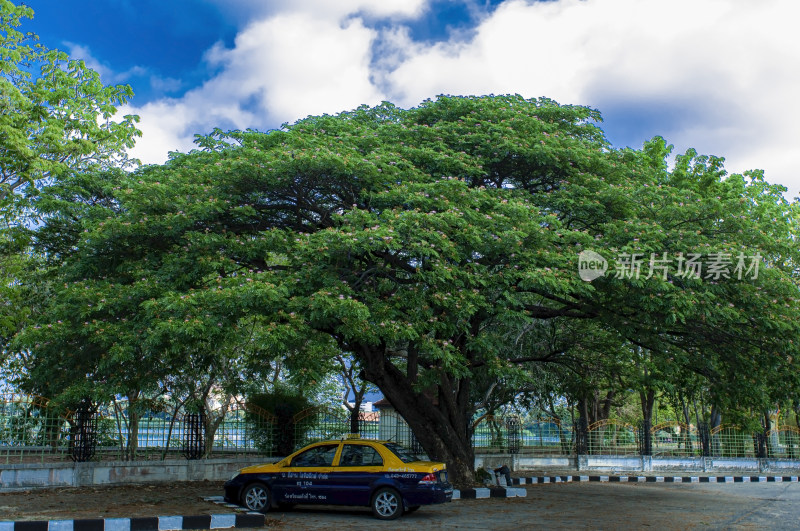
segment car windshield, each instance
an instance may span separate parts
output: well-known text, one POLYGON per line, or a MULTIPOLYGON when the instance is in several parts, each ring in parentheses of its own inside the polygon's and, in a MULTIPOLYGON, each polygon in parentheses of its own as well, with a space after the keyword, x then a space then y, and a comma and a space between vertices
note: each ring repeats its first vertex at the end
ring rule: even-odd
POLYGON ((385 446, 393 453, 404 463, 409 463, 422 460, 421 458, 409 449, 402 446, 396 443, 386 443, 385 446))

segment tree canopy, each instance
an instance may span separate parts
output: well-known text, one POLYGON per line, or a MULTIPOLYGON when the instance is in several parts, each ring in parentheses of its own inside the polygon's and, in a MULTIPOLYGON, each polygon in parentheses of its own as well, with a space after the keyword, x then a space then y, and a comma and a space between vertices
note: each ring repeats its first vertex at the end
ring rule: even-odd
POLYGON ((17 5, 7 0, 0 0, 0 349, 25 320, 32 308, 25 301, 23 282, 30 286, 31 277, 38 266, 38 258, 29 247, 30 228, 35 227, 41 214, 33 203, 41 187, 58 182, 72 173, 126 165, 128 161, 124 149, 132 146, 139 131, 135 128, 136 116, 116 117, 118 106, 125 103, 133 93, 128 85, 107 86, 102 83, 97 72, 87 68, 84 62, 70 59, 64 52, 49 49, 39 43, 36 35, 21 29, 24 19, 33 17, 33 11, 25 5, 17 5))
POLYGON ((456 482, 466 482, 472 467, 472 418, 492 394, 539 378, 529 368, 552 365, 578 396, 591 386, 591 366, 617 373, 633 366, 626 379, 644 390, 660 378, 703 377, 723 400, 760 407, 798 394, 796 206, 757 172, 726 176, 722 159, 688 152, 668 166, 671 147, 658 137, 638 149, 613 149, 598 126, 600 114, 592 109, 515 96, 441 97, 404 111, 388 103, 335 115, 313 116, 276 131, 218 131, 197 139, 198 150, 130 173, 82 173, 53 186, 39 202, 48 220, 36 234, 38 249, 52 261, 46 274, 59 291, 16 339, 16 349, 25 352, 27 385, 52 384, 51 395, 81 386, 80 379, 140 386, 189 365, 199 369, 241 359, 251 369, 281 358, 292 373, 312 381, 321 378, 341 352, 347 352, 405 418, 431 458, 446 460, 456 482), (591 250, 614 266, 589 283, 579 275, 579 254, 591 250))

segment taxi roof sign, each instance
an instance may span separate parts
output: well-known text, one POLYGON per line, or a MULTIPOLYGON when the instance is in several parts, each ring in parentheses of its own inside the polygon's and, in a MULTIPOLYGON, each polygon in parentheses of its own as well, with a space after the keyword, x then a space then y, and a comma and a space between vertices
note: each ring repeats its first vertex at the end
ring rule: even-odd
POLYGON ((351 434, 347 434, 344 438, 349 440, 350 439, 361 439, 360 434, 356 433, 349 433, 351 434))

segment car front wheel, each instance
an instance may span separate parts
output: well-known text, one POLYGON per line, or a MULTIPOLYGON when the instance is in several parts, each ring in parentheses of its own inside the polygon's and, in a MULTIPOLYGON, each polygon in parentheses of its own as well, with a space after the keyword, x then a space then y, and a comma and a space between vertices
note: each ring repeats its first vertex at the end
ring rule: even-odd
POLYGON ((260 483, 254 483, 247 487, 242 494, 242 501, 245 507, 250 510, 260 512, 267 512, 270 507, 270 494, 268 488, 264 485, 260 483))
POLYGON ((398 518, 403 513, 403 505, 402 500, 398 492, 390 488, 382 488, 375 493, 372 499, 372 507, 373 515, 378 518, 384 520, 390 520, 398 518))

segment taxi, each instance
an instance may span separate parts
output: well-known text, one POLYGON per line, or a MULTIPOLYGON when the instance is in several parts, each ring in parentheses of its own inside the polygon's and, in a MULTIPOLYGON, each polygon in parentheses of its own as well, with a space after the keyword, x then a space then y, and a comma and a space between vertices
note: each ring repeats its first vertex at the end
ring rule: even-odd
POLYGON ((412 512, 423 505, 450 502, 453 494, 444 463, 424 461, 403 446, 393 442, 348 438, 319 442, 306 446, 276 463, 259 465, 243 468, 224 485, 226 502, 244 505, 249 510, 265 512, 274 507, 287 507, 297 504, 311 504, 361 506, 371 507, 374 517, 387 520, 395 519, 405 512, 412 512))

